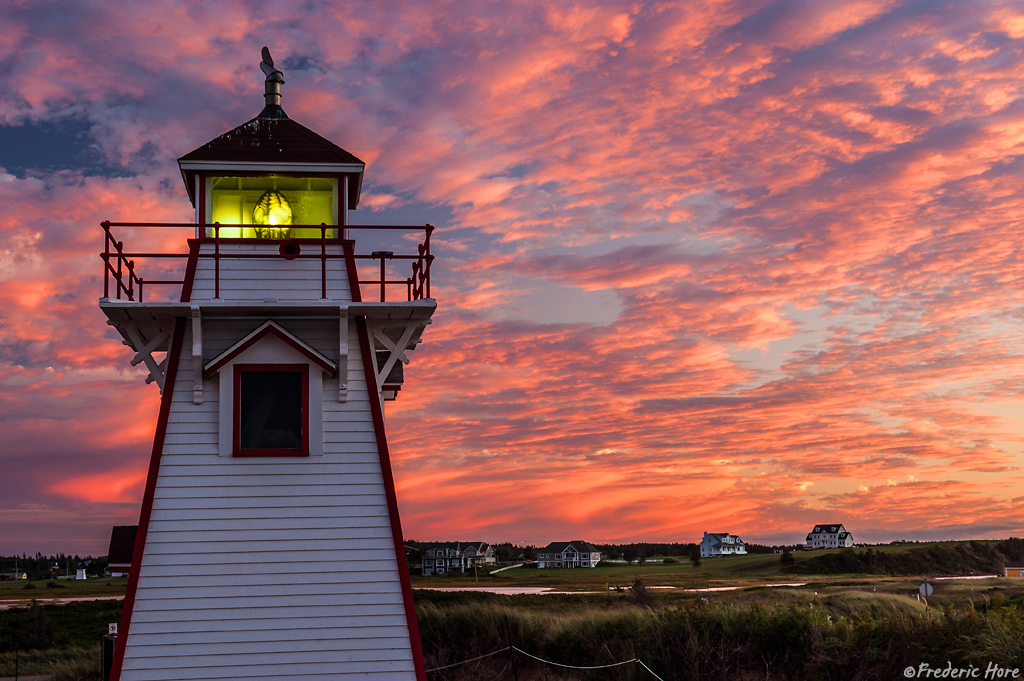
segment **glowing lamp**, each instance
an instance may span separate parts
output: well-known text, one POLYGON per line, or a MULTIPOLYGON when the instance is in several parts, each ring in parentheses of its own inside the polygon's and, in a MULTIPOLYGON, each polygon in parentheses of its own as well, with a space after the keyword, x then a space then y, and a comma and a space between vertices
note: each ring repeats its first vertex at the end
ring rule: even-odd
POLYGON ((291 225, 293 217, 292 208, 287 200, 279 191, 266 191, 259 199, 253 211, 253 224, 274 226, 283 225, 291 225))

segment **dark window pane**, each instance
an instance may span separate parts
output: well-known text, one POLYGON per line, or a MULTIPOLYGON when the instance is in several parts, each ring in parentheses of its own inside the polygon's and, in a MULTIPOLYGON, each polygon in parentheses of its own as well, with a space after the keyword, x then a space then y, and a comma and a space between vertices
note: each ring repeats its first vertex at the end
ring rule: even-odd
POLYGON ((303 443, 302 434, 303 376, 301 371, 243 371, 240 378, 240 449, 300 449, 303 443))

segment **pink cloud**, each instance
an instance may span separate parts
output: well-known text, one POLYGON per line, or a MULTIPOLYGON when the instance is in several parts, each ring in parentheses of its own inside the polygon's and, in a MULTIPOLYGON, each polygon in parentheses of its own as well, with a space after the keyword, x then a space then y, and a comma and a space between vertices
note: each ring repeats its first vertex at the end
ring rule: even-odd
MULTIPOLYGON (((366 221, 442 208, 451 217, 438 225, 434 288, 440 309, 407 371, 408 384, 387 415, 407 536, 547 542, 551 538, 694 540, 704 530, 736 532, 751 540, 794 541, 826 516, 876 539, 948 530, 964 536, 1019 532, 1024 524, 1016 502, 1024 445, 1024 426, 984 408, 1018 400, 1023 390, 1020 233, 1024 23, 1005 6, 970 2, 928 9, 868 2, 709 2, 662 5, 442 3, 319 10, 272 3, 259 13, 246 4, 16 5, 8 14, 0 55, 9 66, 0 100, 0 122, 80 121, 88 131, 92 155, 124 169, 118 178, 84 169, 20 171, 0 177, 0 230, 0 417, 7 447, 3 493, 16 505, 43 503, 49 509, 105 509, 108 499, 137 500, 155 418, 157 391, 126 365, 130 352, 109 334, 99 311, 101 220, 189 220, 191 213, 173 159, 254 115, 262 104, 257 48, 268 43, 286 71, 285 106, 291 116, 367 160, 366 221), (555 286, 587 296, 610 291, 622 307, 611 322, 542 324, 514 315, 526 293, 555 286)), ((184 248, 180 231, 125 230, 124 239, 151 248, 184 248)), ((0 525, 0 546, 21 550, 26 536, 14 525, 0 525)), ((96 510, 96 527, 116 516, 96 510)))

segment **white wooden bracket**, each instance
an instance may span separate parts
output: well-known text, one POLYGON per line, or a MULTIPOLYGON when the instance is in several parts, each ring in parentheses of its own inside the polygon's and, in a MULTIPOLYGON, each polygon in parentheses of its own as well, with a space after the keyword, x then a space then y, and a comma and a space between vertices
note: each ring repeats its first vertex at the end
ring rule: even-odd
POLYGON ((203 400, 203 384, 204 378, 203 373, 202 324, 201 310, 198 304, 192 304, 190 307, 191 311, 192 331, 192 351, 194 374, 193 402, 197 405, 202 404, 203 400))
POLYGON ((136 324, 124 322, 118 322, 108 321, 109 324, 118 328, 127 339, 124 343, 136 350, 136 354, 130 363, 132 367, 144 362, 149 370, 149 376, 145 379, 147 384, 156 382, 162 395, 164 386, 165 373, 169 354, 169 341, 173 328, 157 328, 152 337, 147 341, 136 324), (159 364, 151 353, 161 351, 168 352, 159 364))
POLYGON ((375 347, 373 351, 374 368, 376 375, 376 385, 379 392, 382 388, 385 380, 397 361, 408 364, 409 360, 405 353, 406 348, 415 331, 424 324, 420 321, 403 325, 403 330, 399 340, 395 342, 384 332, 385 326, 392 329, 399 325, 395 322, 390 320, 381 324, 375 324, 370 327, 372 338, 383 345, 389 352, 388 358, 382 366, 377 365, 375 347))
POLYGON ((340 312, 339 327, 339 358, 337 367, 338 387, 339 385, 338 401, 343 403, 347 401, 348 351, 349 353, 349 322, 347 309, 342 308, 340 312))

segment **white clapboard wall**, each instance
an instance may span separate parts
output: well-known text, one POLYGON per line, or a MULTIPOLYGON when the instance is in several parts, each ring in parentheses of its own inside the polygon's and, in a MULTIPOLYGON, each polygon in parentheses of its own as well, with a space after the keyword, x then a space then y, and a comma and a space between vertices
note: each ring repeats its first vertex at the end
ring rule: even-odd
MULTIPOLYGON (((416 679, 413 656, 370 402, 378 397, 368 389, 355 323, 348 324, 347 401, 339 402, 338 379, 323 375, 324 456, 300 458, 232 458, 218 455, 219 400, 217 376, 204 382, 202 404, 193 403, 193 367, 201 358, 191 357, 192 328, 188 321, 173 394, 120 678, 126 681, 205 679, 416 679)), ((267 298, 282 281, 298 298, 306 288, 318 299, 320 261, 310 261, 316 277, 277 276, 273 269, 284 262, 291 273, 297 263, 280 260, 252 261, 245 266, 256 268, 221 280, 221 297, 267 298)), ((338 319, 281 319, 274 320, 333 361, 339 360, 338 319)), ((209 360, 261 325, 259 318, 203 322, 203 355, 209 360)), ((211 261, 205 260, 196 273, 193 301, 212 298, 211 261)), ((333 262, 329 296, 335 300, 350 298, 342 260, 333 262)), ((231 271, 224 260, 221 272, 231 271)))
MULTIPOLYGON (((226 300, 261 300, 270 297, 286 300, 318 300, 322 293, 322 261, 318 258, 301 258, 286 260, 280 257, 222 257, 220 261, 219 284, 220 298, 226 300)), ((327 294, 329 299, 351 301, 345 259, 336 257, 327 259, 327 294)), ((202 257, 196 272, 191 296, 193 301, 213 299, 216 289, 214 264, 212 258, 202 257)), ((250 254, 277 255, 277 247, 254 241, 250 243, 226 243, 220 245, 220 252, 229 256, 250 254)), ((321 244, 301 243, 301 256, 321 254, 321 244)), ((200 248, 205 257, 214 253, 214 245, 205 241, 200 248)), ((327 245, 327 252, 336 256, 343 253, 341 245, 327 245)))

